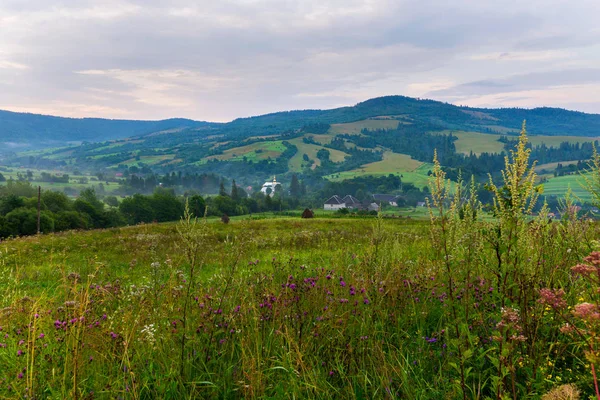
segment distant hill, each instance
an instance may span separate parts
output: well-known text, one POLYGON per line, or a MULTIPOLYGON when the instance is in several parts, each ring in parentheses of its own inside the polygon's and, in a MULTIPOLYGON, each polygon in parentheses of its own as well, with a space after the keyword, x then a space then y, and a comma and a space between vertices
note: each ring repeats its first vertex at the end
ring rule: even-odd
POLYGON ((431 123, 449 129, 469 130, 485 133, 502 133, 520 130, 523 120, 528 120, 530 134, 549 135, 600 136, 600 115, 547 107, 530 109, 510 108, 492 109, 461 107, 439 101, 418 99, 402 96, 386 96, 368 100, 349 107, 344 107, 328 110, 307 110, 287 111, 246 118, 237 119, 222 126, 222 130, 232 136, 246 136, 256 134, 258 130, 267 133, 274 133, 286 129, 297 129, 312 123, 347 123, 380 116, 401 116, 415 120, 431 123))
POLYGON ((589 159, 593 151, 592 143, 600 138, 600 115, 553 108, 520 109, 516 108, 489 109, 462 107, 432 100, 424 100, 401 96, 386 96, 365 101, 352 106, 326 110, 293 110, 234 120, 228 123, 213 123, 179 119, 156 121, 140 121, 64 118, 6 112, 0 112, 0 164, 13 167, 77 171, 147 175, 151 173, 212 173, 236 179, 238 183, 253 185, 275 174, 283 180, 289 179, 292 173, 299 174, 305 179, 337 181, 366 176, 398 175, 406 182, 422 187, 426 185, 434 152, 451 177, 456 177, 460 170, 466 176, 474 175, 483 180, 503 169, 505 153, 514 147, 514 142, 525 119, 532 146, 532 155, 544 168, 540 169, 545 178, 552 179, 572 172, 577 162, 589 159))
POLYGON ((109 140, 121 139, 132 136, 142 135, 154 132, 173 129, 193 128, 208 125, 207 123, 184 119, 171 119, 155 121, 118 120, 94 118, 68 118, 34 114, 5 111, 0 110, 0 143, 4 143, 7 148, 21 149, 25 148, 29 149, 64 145, 68 143, 88 141, 93 142, 101 142, 109 140))

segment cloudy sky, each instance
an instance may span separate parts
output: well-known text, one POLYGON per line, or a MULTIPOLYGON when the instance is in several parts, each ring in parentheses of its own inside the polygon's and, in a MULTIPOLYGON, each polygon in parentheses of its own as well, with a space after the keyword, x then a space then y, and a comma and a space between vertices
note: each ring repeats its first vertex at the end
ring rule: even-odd
POLYGON ((353 104, 372 97, 394 94, 436 99, 462 105, 481 107, 517 106, 521 107, 550 106, 600 113, 600 0, 161 0, 0 0, 0 109, 79 117, 86 116, 135 119, 186 117, 199 120, 226 121, 238 117, 290 109, 327 108, 353 104))

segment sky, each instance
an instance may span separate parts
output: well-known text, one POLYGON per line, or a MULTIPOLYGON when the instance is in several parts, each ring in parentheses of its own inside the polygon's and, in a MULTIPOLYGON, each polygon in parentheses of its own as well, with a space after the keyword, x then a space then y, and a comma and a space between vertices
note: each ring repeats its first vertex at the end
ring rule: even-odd
POLYGON ((551 106, 600 114, 600 0, 145 0, 0 0, 0 109, 74 117, 95 117, 129 119, 157 119, 180 117, 211 121, 228 121, 235 118, 293 109, 335 108, 386 95, 403 95, 477 107, 522 107, 551 106))

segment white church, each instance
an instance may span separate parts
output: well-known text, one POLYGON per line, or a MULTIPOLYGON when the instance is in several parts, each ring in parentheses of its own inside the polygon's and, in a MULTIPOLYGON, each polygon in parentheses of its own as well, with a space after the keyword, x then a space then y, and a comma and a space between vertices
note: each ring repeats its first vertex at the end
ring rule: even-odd
POLYGON ((276 186, 280 185, 281 184, 276 181, 276 177, 274 176, 272 181, 268 181, 264 183, 261 189, 261 192, 266 195, 268 195, 271 197, 274 195, 276 186), (269 192, 268 188, 269 189, 271 190, 269 192))

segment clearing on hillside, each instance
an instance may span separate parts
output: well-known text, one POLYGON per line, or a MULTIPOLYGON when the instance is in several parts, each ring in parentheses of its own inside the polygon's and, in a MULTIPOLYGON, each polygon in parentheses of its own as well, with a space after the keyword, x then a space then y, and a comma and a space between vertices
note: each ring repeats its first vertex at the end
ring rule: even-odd
POLYGON ((171 160, 175 158, 175 154, 165 154, 167 155, 144 156, 140 156, 139 159, 134 158, 118 163, 123 165, 132 166, 141 164, 154 165, 158 164, 164 161, 171 160))
POLYGON ((559 164, 566 166, 574 164, 576 164, 580 161, 576 160, 572 160, 574 161, 564 161, 549 163, 544 164, 536 165, 535 169, 536 173, 544 170, 548 171, 552 171, 557 168, 559 164))
POLYGON ((207 159, 215 159, 223 161, 226 160, 232 161, 241 160, 245 157, 249 160, 254 161, 261 160, 265 160, 269 158, 274 159, 278 158, 286 149, 286 148, 281 141, 269 141, 267 142, 259 142, 248 145, 225 150, 223 154, 207 157, 207 159))
MULTIPOLYGON (((504 135, 464 131, 459 131, 445 130, 438 132, 433 132, 440 134, 451 134, 459 138, 455 143, 457 152, 465 154, 472 152, 478 155, 485 152, 490 153, 501 153, 504 149, 504 143, 497 141, 504 135)), ((529 142, 534 146, 545 144, 550 147, 558 147, 562 142, 579 143, 592 142, 599 139, 593 137, 571 136, 561 136, 533 135, 528 137, 529 142)), ((512 139, 516 140, 518 136, 511 136, 512 139)))
POLYGON ((575 196, 583 201, 587 201, 591 200, 591 195, 581 185, 584 184, 584 180, 578 173, 573 175, 569 175, 557 177, 550 177, 543 185, 543 195, 548 196, 564 197, 569 187, 575 196))
POLYGON ((330 160, 334 162, 343 162, 348 155, 348 154, 338 150, 327 148, 313 144, 304 143, 301 137, 288 141, 292 144, 296 145, 298 149, 297 153, 291 158, 288 164, 291 171, 299 172, 309 163, 302 158, 305 153, 311 160, 314 160, 313 169, 320 165, 320 161, 317 157, 317 152, 322 149, 326 149, 330 154, 330 160))
POLYGON ((360 176, 365 176, 369 175, 374 176, 389 175, 387 174, 401 175, 403 182, 412 183, 419 187, 427 186, 428 178, 427 172, 431 169, 431 165, 427 163, 423 163, 413 159, 409 155, 395 153, 390 151, 386 151, 383 156, 383 160, 377 162, 366 164, 356 169, 333 174, 324 177, 332 181, 340 181, 346 179, 351 179, 360 176))
POLYGON ((371 130, 386 129, 395 129, 399 126, 400 121, 392 119, 368 119, 350 123, 332 124, 329 130, 329 134, 360 134, 363 129, 371 130))

